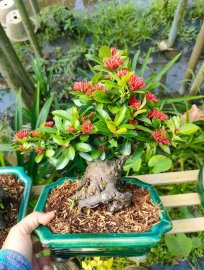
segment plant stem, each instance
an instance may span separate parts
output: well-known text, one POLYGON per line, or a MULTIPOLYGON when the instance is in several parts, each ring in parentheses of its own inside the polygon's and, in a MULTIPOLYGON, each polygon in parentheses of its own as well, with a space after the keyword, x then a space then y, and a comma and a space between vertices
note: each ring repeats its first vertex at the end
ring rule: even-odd
POLYGON ((184 78, 182 85, 180 90, 183 95, 187 92, 187 86, 188 81, 192 78, 192 74, 195 69, 200 56, 203 48, 204 42, 203 44, 204 36, 204 22, 203 22, 199 33, 197 37, 197 39, 191 55, 184 78))
POLYGON ((175 41, 177 33, 183 17, 185 9, 187 2, 187 0, 180 0, 177 7, 174 18, 171 28, 168 40, 168 46, 170 49, 173 45, 175 41))
POLYGON ((11 89, 12 90, 17 93, 21 88, 22 90, 22 94, 25 105, 29 108, 31 107, 31 99, 27 92, 26 91, 22 86, 22 84, 18 77, 17 77, 15 72, 9 62, 3 51, 0 46, 0 71, 11 89))
POLYGON ((8 60, 13 70, 21 83, 21 88, 26 89, 27 94, 31 96, 29 97, 33 97, 34 93, 34 85, 19 59, 13 47, 4 30, 2 26, 0 24, 0 38, 1 36, 0 43, 0 47, 3 52, 5 56, 8 60))
POLYGON ((34 32, 34 29, 27 12, 24 4, 22 0, 15 0, 15 3, 18 9, 22 19, 24 27, 29 38, 31 44, 33 48, 35 54, 37 58, 41 58, 42 56, 42 55, 39 44, 38 43, 37 38, 34 32))
POLYGON ((40 11, 40 7, 38 1, 39 0, 30 0, 30 4, 32 8, 33 12, 35 16, 36 18, 37 16, 38 15, 40 11))
POLYGON ((198 92, 204 80, 204 75, 203 77, 204 71, 204 63, 203 63, 196 76, 190 90, 188 95, 190 96, 192 95, 196 95, 198 92))

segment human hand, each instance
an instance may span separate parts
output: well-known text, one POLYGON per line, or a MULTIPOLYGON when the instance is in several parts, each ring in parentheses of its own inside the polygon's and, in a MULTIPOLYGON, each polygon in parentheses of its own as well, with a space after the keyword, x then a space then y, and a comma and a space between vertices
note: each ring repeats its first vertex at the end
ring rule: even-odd
POLYGON ((50 258, 48 257, 49 256, 36 258, 34 254, 33 256, 33 250, 35 254, 36 253, 40 252, 43 248, 39 246, 39 243, 33 246, 31 237, 31 233, 40 225, 45 225, 49 223, 54 217, 55 216, 54 212, 43 213, 39 212, 33 212, 27 216, 20 222, 13 227, 11 229, 3 245, 2 249, 8 249, 13 250, 19 253, 24 256, 27 260, 29 260, 35 270, 50 270, 54 268, 51 265, 50 258))

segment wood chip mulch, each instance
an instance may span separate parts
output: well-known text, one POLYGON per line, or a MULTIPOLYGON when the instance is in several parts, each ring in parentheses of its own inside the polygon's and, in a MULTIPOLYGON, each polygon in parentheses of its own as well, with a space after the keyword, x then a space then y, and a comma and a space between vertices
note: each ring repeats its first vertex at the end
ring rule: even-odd
POLYGON ((24 188, 23 184, 19 181, 15 175, 3 174, 4 175, 0 175, 0 185, 4 190, 6 194, 6 199, 4 203, 4 209, 0 211, 3 211, 3 216, 6 222, 6 228, 2 230, 0 230, 0 248, 1 248, 10 229, 13 226, 17 223, 17 218, 24 189, 24 188))
POLYGON ((93 209, 87 208, 80 209, 69 197, 73 195, 77 187, 77 182, 73 182, 69 180, 63 184, 52 190, 47 200, 45 211, 55 211, 57 216, 47 225, 52 231, 54 233, 65 234, 72 233, 101 233, 110 232, 114 233, 119 232, 142 232, 149 231, 152 226, 159 221, 159 206, 152 203, 149 191, 131 184, 120 184, 119 190, 131 191, 133 195, 132 204, 127 208, 122 209, 116 213, 113 214, 107 211, 107 206, 103 205, 99 205, 98 207, 93 209))

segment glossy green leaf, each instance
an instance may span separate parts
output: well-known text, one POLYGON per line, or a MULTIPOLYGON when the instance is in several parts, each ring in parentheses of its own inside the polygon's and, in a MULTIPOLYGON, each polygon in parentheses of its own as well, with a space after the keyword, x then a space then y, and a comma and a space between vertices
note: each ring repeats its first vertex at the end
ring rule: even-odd
POLYGON ((152 172, 154 173, 158 173, 168 171, 172 166, 172 160, 169 158, 163 155, 157 155, 153 156, 149 161, 148 164, 149 167, 152 167, 152 172))
POLYGON ((198 126, 192 123, 187 123, 183 125, 182 125, 179 131, 179 134, 190 135, 196 132, 199 128, 198 126))
POLYGON ((97 90, 93 92, 93 97, 97 102, 102 103, 112 103, 108 94, 102 91, 98 90, 97 90))
POLYGON ((102 46, 99 50, 99 56, 101 59, 108 58, 112 56, 111 49, 107 46, 102 46))
POLYGON ((85 143, 77 143, 75 146, 76 150, 82 152, 88 152, 92 150, 91 146, 89 144, 85 143))

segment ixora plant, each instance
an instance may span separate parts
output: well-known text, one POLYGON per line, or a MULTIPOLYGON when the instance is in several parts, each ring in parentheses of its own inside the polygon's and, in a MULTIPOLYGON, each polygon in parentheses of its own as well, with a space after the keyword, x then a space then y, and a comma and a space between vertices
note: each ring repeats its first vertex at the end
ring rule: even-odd
POLYGON ((152 77, 146 80, 136 75, 134 71, 131 71, 131 65, 126 50, 120 50, 103 46, 99 51, 99 57, 92 57, 98 63, 94 68, 97 72, 94 76, 91 81, 74 82, 73 88, 70 92, 73 96, 73 106, 65 110, 56 110, 52 112, 53 116, 53 121, 42 123, 41 127, 36 130, 21 130, 15 134, 14 143, 14 148, 23 153, 29 151, 35 151, 36 155, 35 162, 40 162, 44 157, 59 170, 63 168, 78 155, 87 160, 88 165, 76 193, 72 198, 78 203, 79 207, 88 207, 92 208, 98 206, 100 203, 109 205, 109 211, 114 212, 130 204, 132 196, 131 192, 122 192, 117 189, 116 184, 121 177, 123 166, 133 161, 137 161, 145 150, 153 146, 157 145, 159 150, 169 154, 171 146, 175 146, 177 140, 182 140, 182 136, 187 136, 197 131, 198 127, 194 124, 188 123, 182 125, 178 116, 171 119, 159 109, 159 104, 161 104, 157 98, 151 91, 159 83, 152 77))

